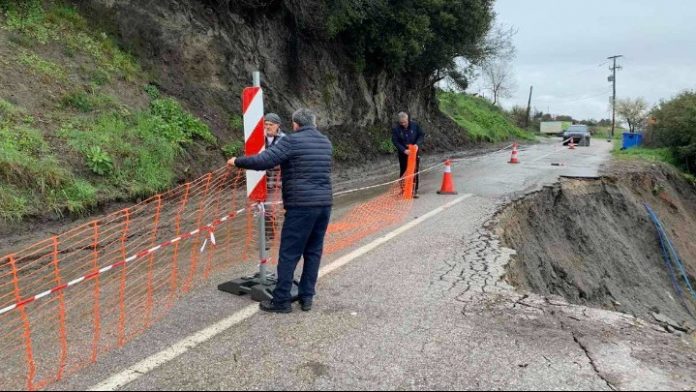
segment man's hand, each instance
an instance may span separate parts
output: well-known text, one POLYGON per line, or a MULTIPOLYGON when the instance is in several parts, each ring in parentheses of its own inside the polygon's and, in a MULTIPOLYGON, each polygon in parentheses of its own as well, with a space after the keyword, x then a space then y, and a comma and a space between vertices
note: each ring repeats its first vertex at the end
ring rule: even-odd
POLYGON ((234 167, 235 165, 236 157, 234 157, 229 160, 228 159, 227 165, 231 167, 234 167))
MULTIPOLYGON (((404 154, 406 155, 410 155, 410 150, 408 147, 405 151, 404 149, 404 154)), ((419 149, 418 145, 411 145, 416 148, 415 149, 417 152, 419 149)))

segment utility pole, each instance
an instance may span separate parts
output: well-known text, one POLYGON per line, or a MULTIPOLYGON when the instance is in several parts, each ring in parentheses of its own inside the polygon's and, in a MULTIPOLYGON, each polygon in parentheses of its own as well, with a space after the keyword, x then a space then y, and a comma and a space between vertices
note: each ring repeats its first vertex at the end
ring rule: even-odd
POLYGON ((528 128, 529 124, 530 113, 531 107, 531 102, 532 96, 533 86, 530 86, 530 90, 529 95, 528 104, 526 112, 525 128, 528 128))
POLYGON ((613 84, 612 109, 612 125, 610 137, 608 141, 612 141, 614 137, 615 127, 615 114, 616 92, 616 69, 622 69, 622 67, 616 65, 617 59, 624 56, 620 55, 616 55, 614 56, 608 57, 609 60, 613 60, 613 66, 609 69, 612 71, 612 75, 608 78, 613 84))

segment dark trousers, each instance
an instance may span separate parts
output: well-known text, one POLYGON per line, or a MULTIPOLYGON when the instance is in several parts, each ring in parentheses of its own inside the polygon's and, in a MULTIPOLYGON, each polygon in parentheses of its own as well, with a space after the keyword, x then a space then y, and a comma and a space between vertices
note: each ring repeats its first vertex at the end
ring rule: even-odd
POLYGON ((305 208, 290 208, 286 210, 281 236, 279 262, 277 268, 278 281, 273 294, 273 302, 281 305, 288 304, 291 300, 291 290, 295 271, 300 258, 304 257, 304 265, 299 288, 299 298, 304 299, 310 299, 314 296, 323 249, 325 235, 331 215, 331 207, 309 207, 305 208))
MULTIPOLYGON (((398 157, 400 166, 400 177, 403 177, 407 169, 408 159, 408 155, 402 153, 398 153, 398 157)), ((414 179, 415 189, 415 193, 417 193, 419 188, 419 176, 420 175, 416 174, 414 179)), ((416 161, 416 165, 415 172, 418 173, 421 159, 420 155, 418 155, 416 161)))

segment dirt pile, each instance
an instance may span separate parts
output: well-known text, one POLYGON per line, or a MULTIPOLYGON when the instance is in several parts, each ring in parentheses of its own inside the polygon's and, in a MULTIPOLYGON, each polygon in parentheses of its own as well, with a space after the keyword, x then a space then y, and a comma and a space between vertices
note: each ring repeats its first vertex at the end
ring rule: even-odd
MULTIPOLYGON (((643 204, 648 203, 657 213, 685 263, 692 286, 696 284, 696 187, 675 170, 666 166, 637 162, 618 162, 611 165, 601 179, 562 179, 559 183, 512 203, 500 215, 498 230, 506 246, 516 250, 517 254, 509 266, 506 279, 518 288, 544 295, 560 295, 574 303, 605 308, 631 314, 651 321, 656 320, 666 326, 688 330, 696 328, 696 300, 686 291, 682 298, 677 296, 661 251, 658 233, 643 204)), ((686 287, 680 276, 681 286, 686 287)))

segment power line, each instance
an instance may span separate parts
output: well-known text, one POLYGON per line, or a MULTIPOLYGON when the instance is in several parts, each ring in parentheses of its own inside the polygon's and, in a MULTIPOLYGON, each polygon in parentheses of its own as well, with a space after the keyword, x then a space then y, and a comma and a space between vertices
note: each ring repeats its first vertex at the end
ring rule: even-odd
POLYGON ((612 91, 604 91, 604 92, 594 95, 576 99, 564 101, 559 101, 559 103, 569 103, 582 101, 591 99, 606 95, 607 95, 612 91))
POLYGON ((595 65, 578 70, 571 73, 567 74, 567 76, 573 76, 584 73, 594 71, 596 71, 598 67, 601 67, 609 63, 609 61, 605 61, 597 65, 595 65))
POLYGON ((599 90, 582 94, 573 94, 561 96, 541 96, 539 97, 549 97, 557 102, 566 102, 564 101, 572 102, 574 101, 588 99, 607 94, 611 94, 611 90, 599 90), (593 95, 587 95, 591 93, 593 95))

